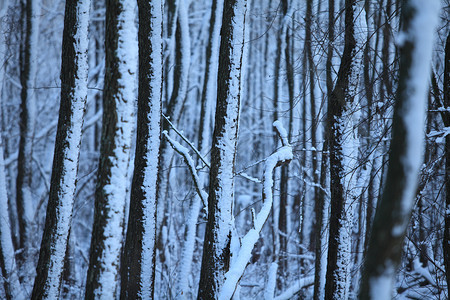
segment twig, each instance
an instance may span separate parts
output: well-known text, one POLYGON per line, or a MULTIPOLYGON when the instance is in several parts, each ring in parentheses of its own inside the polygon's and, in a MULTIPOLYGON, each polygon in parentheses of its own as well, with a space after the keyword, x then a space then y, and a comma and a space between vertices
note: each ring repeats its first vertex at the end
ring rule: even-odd
POLYGON ((194 183, 197 192, 202 201, 204 206, 207 208, 207 194, 202 188, 199 183, 200 182, 195 166, 194 161, 190 155, 187 148, 186 148, 170 137, 167 131, 164 131, 163 134, 167 139, 167 140, 173 149, 182 156, 191 173, 194 183))

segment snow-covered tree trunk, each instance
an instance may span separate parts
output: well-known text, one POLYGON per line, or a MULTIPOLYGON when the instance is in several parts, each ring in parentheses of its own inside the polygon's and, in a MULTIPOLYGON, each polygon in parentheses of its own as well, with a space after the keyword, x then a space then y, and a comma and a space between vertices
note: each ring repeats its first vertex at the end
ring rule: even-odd
POLYGON ((22 0, 21 4, 22 14, 22 33, 20 49, 20 66, 21 100, 20 133, 16 187, 16 194, 17 212, 19 227, 20 243, 19 248, 23 249, 23 255, 20 256, 21 263, 26 259, 32 243, 32 238, 31 234, 34 214, 33 202, 31 190, 32 172, 32 164, 33 142, 36 118, 36 100, 34 86, 37 67, 39 29, 40 7, 40 0, 22 0))
MULTIPOLYGON (((197 148, 200 153, 205 150, 209 150, 211 139, 210 123, 211 123, 210 113, 217 90, 216 88, 218 67, 220 36, 220 29, 222 24, 223 0, 214 0, 211 9, 209 36, 206 52, 206 65, 201 102, 201 111, 199 125, 199 132, 197 148)), ((185 229, 185 239, 182 251, 181 261, 177 275, 177 297, 183 298, 187 298, 190 289, 188 283, 194 253, 197 222, 200 211, 201 201, 200 195, 196 194, 190 206, 188 218, 185 229)), ((199 176, 199 185, 202 189, 207 181, 207 172, 202 172, 199 176)))
POLYGON ((436 0, 424 2, 417 0, 404 1, 402 9, 402 23, 403 29, 399 36, 398 41, 400 48, 400 66, 399 83, 394 110, 392 129, 392 138, 389 156, 389 164, 382 197, 376 211, 365 263, 359 299, 391 299, 397 268, 400 264, 404 238, 414 203, 419 172, 422 161, 422 147, 424 136, 424 121, 432 52, 433 35, 438 19, 440 1, 436 0))
POLYGON ((358 141, 354 124, 358 124, 358 101, 355 97, 358 84, 360 57, 357 47, 357 36, 355 36, 355 24, 362 17, 355 0, 345 0, 345 43, 338 74, 336 84, 330 96, 328 104, 328 111, 331 193, 331 206, 329 244, 325 291, 325 299, 347 299, 350 285, 351 252, 352 210, 351 206, 355 199, 355 173, 357 157, 358 141))
POLYGON ((138 118, 135 162, 131 192, 131 199, 128 226, 121 271, 121 299, 152 299, 154 293, 155 271, 156 212, 157 180, 160 144, 161 118, 162 68, 162 31, 163 5, 162 1, 138 0, 139 22, 138 38, 139 44, 139 76, 138 99, 138 118))
POLYGON ((128 0, 107 0, 106 5, 106 17, 105 46, 106 54, 105 81, 103 97, 103 123, 97 184, 95 192, 95 208, 90 253, 90 257, 85 296, 89 299, 115 299, 116 287, 119 276, 120 257, 122 249, 122 237, 126 199, 127 179, 127 174, 130 156, 131 140, 135 103, 134 92, 137 48, 135 41, 136 33, 135 26, 134 1, 128 0))
POLYGON ((61 75, 61 98, 58 127, 56 139, 49 199, 47 209, 46 222, 40 252, 39 260, 36 271, 37 275, 34 284, 32 299, 55 299, 59 297, 65 256, 71 224, 77 175, 84 114, 87 94, 88 64, 87 66, 88 32, 90 0, 66 1, 62 52, 61 75))
POLYGON ((208 221, 206 226, 198 299, 216 299, 224 281, 224 276, 229 267, 230 257, 230 248, 233 218, 234 192, 234 169, 238 131, 242 76, 242 58, 244 47, 245 30, 246 0, 225 0, 224 5, 221 33, 220 56, 219 62, 217 98, 213 144, 211 152, 211 161, 210 182, 208 204, 208 221))
MULTIPOLYGON (((2 134, 0 132, 0 218, 0 264, 1 274, 7 300, 20 300, 24 299, 23 291, 19 282, 18 271, 15 258, 15 253, 11 233, 11 229, 8 205, 8 199, 5 173, 4 154, 2 134)), ((0 60, 0 107, 3 102, 2 89, 5 70, 4 64, 6 57, 6 35, 3 31, 6 16, 9 6, 9 1, 7 0, 0 5, 0 60)), ((0 111, 0 123, 1 125, 2 116, 0 111)))
MULTIPOLYGON (((446 159, 445 168, 445 176, 446 180, 445 183, 446 195, 445 202, 446 206, 444 211, 445 221, 444 233, 443 246, 444 262, 446 275, 447 287, 448 291, 447 295, 450 295, 450 137, 448 134, 445 139, 445 155, 446 159)), ((444 97, 444 107, 449 109, 450 105, 450 32, 446 40, 445 53, 444 87, 443 89, 444 97)), ((444 126, 449 127, 450 125, 450 113, 447 109, 445 113, 444 126)))

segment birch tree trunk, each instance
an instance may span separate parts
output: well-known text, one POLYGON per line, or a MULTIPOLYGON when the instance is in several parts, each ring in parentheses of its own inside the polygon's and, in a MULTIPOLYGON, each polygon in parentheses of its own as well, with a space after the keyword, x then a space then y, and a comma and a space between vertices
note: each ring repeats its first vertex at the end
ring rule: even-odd
POLYGON ((419 171, 422 161, 422 150, 428 82, 432 54, 433 34, 438 20, 439 6, 439 1, 426 1, 411 0, 405 1, 402 10, 402 20, 403 32, 399 35, 404 39, 399 43, 400 49, 400 67, 399 82, 393 117, 391 147, 389 157, 389 164, 382 197, 376 211, 365 263, 359 299, 391 299, 394 285, 396 271, 401 261, 402 247, 414 202, 419 171))
POLYGON ((61 75, 61 100, 57 134, 56 139, 50 191, 45 225, 32 295, 32 299, 55 299, 59 297, 65 256, 71 224, 82 133, 84 111, 86 106, 88 71, 87 53, 88 49, 88 31, 90 0, 66 1, 62 52, 61 75))
POLYGON ((136 61, 135 28, 134 2, 130 0, 107 0, 106 5, 106 19, 105 44, 106 54, 105 81, 103 97, 103 123, 97 184, 95 192, 95 204, 94 221, 92 233, 89 266, 87 276, 85 297, 89 299, 114 299, 116 294, 116 283, 118 282, 126 200, 127 176, 130 154, 134 109, 135 111, 134 89, 136 61))
POLYGON ((139 48, 139 76, 138 99, 138 120, 135 162, 131 192, 129 219, 121 271, 121 299, 150 299, 154 297, 155 266, 156 214, 157 180, 160 144, 161 116, 162 70, 162 34, 163 6, 162 1, 138 0, 139 22, 138 38, 139 48))
POLYGON ((198 297, 200 299, 216 299, 224 281, 224 276, 229 267, 230 259, 230 248, 233 217, 234 193, 234 169, 238 131, 242 76, 242 57, 244 48, 245 26, 245 20, 247 0, 225 0, 222 20, 220 52, 219 61, 217 99, 215 119, 215 126, 213 136, 213 146, 211 152, 211 164, 208 206, 208 219, 206 227, 198 297))

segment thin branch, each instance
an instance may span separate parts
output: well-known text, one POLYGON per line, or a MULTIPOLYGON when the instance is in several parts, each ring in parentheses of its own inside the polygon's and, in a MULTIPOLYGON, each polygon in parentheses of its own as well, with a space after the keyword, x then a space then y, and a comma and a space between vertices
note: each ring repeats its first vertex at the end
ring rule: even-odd
POLYGON ((209 168, 210 168, 210 164, 205 160, 201 154, 193 144, 175 127, 168 117, 163 114, 162 115, 162 116, 168 123, 175 132, 176 134, 180 136, 182 140, 186 142, 189 146, 199 157, 205 165, 209 168))
POLYGON ((182 156, 191 173, 194 184, 197 192, 202 201, 205 208, 207 208, 208 207, 207 202, 208 195, 207 194, 202 188, 199 184, 200 180, 198 176, 194 162, 194 161, 190 155, 188 149, 183 146, 176 141, 172 139, 169 135, 167 131, 163 131, 163 135, 167 138, 167 140, 173 149, 182 156))

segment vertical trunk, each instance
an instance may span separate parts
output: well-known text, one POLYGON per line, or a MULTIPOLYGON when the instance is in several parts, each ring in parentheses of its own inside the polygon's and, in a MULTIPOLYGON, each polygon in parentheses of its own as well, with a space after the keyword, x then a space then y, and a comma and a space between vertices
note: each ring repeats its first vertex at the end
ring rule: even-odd
POLYGON ((392 129, 392 137, 388 170, 382 197, 377 208, 365 263, 360 295, 360 299, 390 299, 395 279, 396 270, 400 263, 403 242, 413 206, 415 197, 418 173, 421 165, 425 110, 428 79, 432 54, 432 46, 434 27, 438 22, 439 1, 428 1, 425 5, 423 1, 412 0, 406 2, 402 9, 403 34, 405 38, 400 45, 400 66, 399 83, 394 110, 392 129))
MULTIPOLYGON (((211 135, 210 126, 211 120, 210 115, 212 103, 217 91, 216 89, 220 39, 220 30, 222 22, 223 4, 223 0, 214 0, 211 9, 209 36, 206 52, 206 65, 201 102, 201 111, 199 125, 199 132, 197 148, 200 153, 208 149, 210 145, 211 135)), ((189 210, 189 218, 186 225, 185 232, 185 239, 183 247, 181 261, 177 278, 177 297, 182 297, 187 298, 190 289, 188 285, 188 279, 190 275, 191 266, 193 259, 197 222, 200 210, 201 200, 199 195, 195 195, 189 210)), ((199 185, 201 188, 207 183, 206 172, 202 172, 199 176, 199 185)))
MULTIPOLYGON (((326 134, 326 139, 324 143, 322 156, 321 169, 320 184, 323 190, 321 190, 315 207, 316 209, 317 234, 315 252, 316 258, 315 262, 314 295, 314 300, 324 299, 325 275, 326 273, 327 255, 323 253, 325 248, 326 238, 326 224, 328 219, 326 218, 328 210, 325 204, 326 198, 326 191, 328 191, 325 186, 327 174, 326 170, 329 157, 326 152, 329 151, 329 130, 326 134)), ((334 16, 335 5, 334 0, 328 0, 328 40, 326 66, 326 82, 328 102, 329 104, 331 101, 331 96, 333 88, 332 69, 332 65, 334 37, 334 25, 335 21, 334 16)))
MULTIPOLYGON (((91 35, 95 38, 95 52, 94 56, 95 66, 102 65, 103 61, 102 53, 104 53, 104 43, 102 42, 104 39, 104 32, 105 24, 104 19, 93 21, 94 25, 94 29, 93 30, 95 34, 91 35)), ((93 129, 94 133, 93 140, 94 151, 98 152, 100 147, 101 133, 101 126, 100 122, 96 122, 93 129)), ((102 91, 95 91, 94 102, 95 100, 94 109, 94 114, 98 113, 102 108, 102 91)), ((105 9, 105 0, 97 0, 93 2, 93 9, 95 13, 99 13, 97 12, 105 9)), ((96 74, 95 78, 95 82, 98 87, 98 83, 103 83, 103 78, 101 78, 102 73, 100 69, 96 74)))
MULTIPOLYGON (((286 228, 287 226, 287 210, 288 166, 282 166, 280 173, 274 171, 274 176, 279 178, 279 188, 280 192, 278 205, 274 205, 272 208, 274 217, 274 247, 275 251, 274 260, 278 265, 278 272, 281 276, 277 282, 279 289, 282 289, 283 280, 280 278, 284 278, 287 267, 285 254, 287 250, 286 228)), ((274 99, 274 107, 273 122, 277 121, 280 117, 280 115, 283 110, 282 106, 283 100, 283 85, 284 81, 282 77, 283 71, 283 64, 287 58, 285 56, 287 48, 286 42, 288 2, 287 0, 280 1, 282 16, 277 38, 277 49, 275 61, 275 76, 274 99)), ((275 133, 275 145, 277 145, 277 138, 275 133)))
MULTIPOLYGON (((0 269, 7 300, 20 300, 25 299, 22 290, 17 272, 17 267, 14 252, 13 240, 12 239, 8 203, 7 186, 5 174, 4 153, 4 146, 1 132, 0 134, 0 218, 0 269)), ((3 80, 5 71, 4 64, 6 60, 5 47, 6 43, 5 34, 0 31, 0 108, 3 101, 2 92, 3 80)), ((7 0, 2 4, 0 4, 0 28, 3 29, 3 24, 5 24, 5 18, 9 5, 8 0, 7 0)), ((2 122, 2 116, 0 111, 0 125, 2 122)))
MULTIPOLYGON (((315 87, 315 65, 312 53, 311 27, 312 23, 312 9, 313 1, 307 1, 306 18, 305 23, 305 48, 309 73, 310 100, 311 138, 311 149, 312 171, 311 169, 313 184, 312 195, 312 199, 314 199, 315 212, 317 212, 319 203, 317 199, 319 191, 318 186, 319 182, 318 159, 317 151, 318 147, 317 142, 317 125, 316 110, 315 87)), ((316 217, 316 222, 311 237, 314 238, 317 234, 318 226, 317 228, 318 218, 316 217)), ((315 244, 313 240, 311 242, 311 247, 315 244)))
POLYGON ((325 290, 325 299, 344 299, 348 298, 351 242, 351 206, 354 183, 353 171, 355 156, 355 142, 352 115, 354 107, 355 92, 357 84, 356 56, 355 21, 355 14, 356 0, 345 0, 345 45, 335 87, 330 96, 328 106, 328 119, 330 163, 331 197, 330 234, 329 238, 328 259, 325 290))
POLYGON ((103 123, 97 184, 95 192, 95 202, 94 221, 91 240, 90 257, 85 296, 90 299, 97 298, 114 299, 116 292, 116 282, 118 281, 125 207, 126 200, 127 172, 130 158, 131 138, 135 102, 133 93, 134 87, 136 60, 136 54, 134 18, 134 2, 126 0, 107 0, 106 5, 106 18, 105 47, 106 51, 105 82, 103 97, 103 123))
POLYGON ((162 1, 155 1, 139 0, 138 4, 139 14, 139 81, 138 104, 138 120, 135 165, 132 184, 129 220, 121 272, 122 281, 121 286, 121 299, 152 299, 154 292, 155 266, 156 212, 156 200, 157 190, 156 179, 158 172, 159 150, 160 146, 161 114, 162 70, 162 1))
POLYGON ((59 297, 62 274, 71 222, 75 191, 83 123, 83 119, 86 101, 88 72, 87 59, 89 14, 90 0, 79 0, 77 1, 70 1, 66 3, 63 39, 63 44, 61 70, 61 100, 58 127, 56 139, 49 198, 45 225, 40 252, 39 260, 36 271, 37 275, 35 281, 32 295, 32 299, 55 299, 59 297))
POLYGON ((210 182, 208 204, 208 221, 206 227, 198 299, 216 299, 224 280, 224 274, 229 269, 230 255, 230 247, 233 217, 234 191, 234 168, 238 131, 242 76, 242 57, 244 45, 245 28, 246 0, 226 0, 224 4, 223 23, 221 30, 220 59, 219 59, 217 99, 214 131, 213 138, 213 147, 211 153, 211 161, 210 182))
MULTIPOLYGON (((445 213, 445 224, 444 231, 443 248, 445 269, 446 281, 447 279, 448 294, 446 295, 450 295, 450 136, 447 134, 445 141, 445 156, 446 160, 445 167, 445 187, 446 195, 445 200, 446 206, 444 211, 445 213)), ((450 33, 446 39, 445 54, 444 87, 443 94, 444 92, 444 107, 450 107, 450 33)), ((450 114, 447 110, 446 117, 444 121, 446 127, 450 126, 450 114)))
POLYGON ((26 259, 32 241, 31 232, 31 227, 33 220, 33 204, 31 191, 33 139, 35 127, 36 111, 35 96, 33 88, 36 73, 37 61, 37 52, 39 28, 40 4, 40 0, 21 0, 22 12, 22 41, 20 47, 20 67, 21 95, 20 135, 17 174, 16 189, 16 198, 20 240, 19 248, 24 249, 24 255, 21 255, 21 260, 26 259))
MULTIPOLYGON (((176 126, 181 117, 183 105, 186 98, 189 77, 190 61, 190 41, 188 17, 188 8, 185 0, 179 0, 170 6, 174 10, 172 14, 170 30, 174 32, 175 41, 174 48, 175 64, 173 68, 173 78, 168 78, 167 85, 173 85, 172 93, 168 102, 165 114, 176 126)), ((160 145, 160 150, 159 169, 157 179, 157 200, 158 210, 157 217, 158 237, 157 246, 160 254, 160 258, 162 265, 165 270, 170 267, 166 254, 169 254, 167 244, 168 233, 170 224, 171 213, 169 209, 171 205, 169 194, 169 183, 171 172, 176 170, 171 168, 173 157, 173 149, 169 147, 167 142, 163 139, 160 145)), ((169 124, 163 120, 162 125, 163 130, 171 130, 169 124)))
POLYGON ((6 294, 6 298, 9 300, 18 300, 25 299, 19 280, 17 272, 17 267, 14 254, 14 249, 12 241, 11 230, 8 211, 8 202, 4 163, 3 152, 3 143, 0 135, 0 207, 2 208, 0 211, 0 266, 3 283, 6 294))

